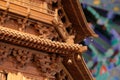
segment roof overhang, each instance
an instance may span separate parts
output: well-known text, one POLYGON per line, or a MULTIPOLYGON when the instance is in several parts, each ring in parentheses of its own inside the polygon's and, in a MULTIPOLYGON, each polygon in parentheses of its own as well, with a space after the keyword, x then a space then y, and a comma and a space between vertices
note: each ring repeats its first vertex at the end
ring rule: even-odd
POLYGON ((72 24, 72 25, 76 32, 75 42, 79 42, 83 40, 84 38, 89 37, 97 37, 98 35, 88 26, 87 21, 84 14, 81 6, 79 0, 66 0, 68 1, 64 0, 61 0, 61 2, 63 5, 63 7, 69 19, 72 24))

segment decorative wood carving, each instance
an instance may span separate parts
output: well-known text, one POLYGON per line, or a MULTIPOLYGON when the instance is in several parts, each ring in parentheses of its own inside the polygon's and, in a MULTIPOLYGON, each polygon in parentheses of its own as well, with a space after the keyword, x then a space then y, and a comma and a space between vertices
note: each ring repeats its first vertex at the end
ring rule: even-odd
MULTIPOLYGON (((44 52, 38 52, 30 50, 23 48, 22 48, 8 44, 0 42, 0 63, 1 61, 0 67, 1 69, 1 66, 5 66, 3 69, 6 69, 6 66, 4 64, 7 62, 10 62, 14 65, 11 67, 15 67, 13 68, 19 70, 17 71, 22 70, 20 71, 27 69, 28 66, 32 66, 36 68, 38 71, 39 69, 39 75, 45 77, 49 78, 50 79, 55 79, 55 74, 60 72, 62 68, 59 64, 60 64, 62 59, 58 56, 54 55, 56 54, 50 54, 52 55, 47 54, 44 52)), ((28 73, 27 70, 26 73, 28 73)), ((31 74, 33 74, 32 72, 31 74)))
POLYGON ((42 23, 38 21, 34 22, 36 21, 31 21, 33 20, 26 18, 28 17, 24 17, 20 16, 22 17, 15 15, 17 16, 10 14, 12 13, 5 13, 4 11, 0 11, 0 15, 1 13, 0 18, 0 25, 6 27, 21 31, 23 32, 32 34, 37 36, 41 38, 49 39, 53 40, 57 41, 55 40, 60 40, 58 33, 56 31, 52 25, 47 25, 49 24, 42 23))

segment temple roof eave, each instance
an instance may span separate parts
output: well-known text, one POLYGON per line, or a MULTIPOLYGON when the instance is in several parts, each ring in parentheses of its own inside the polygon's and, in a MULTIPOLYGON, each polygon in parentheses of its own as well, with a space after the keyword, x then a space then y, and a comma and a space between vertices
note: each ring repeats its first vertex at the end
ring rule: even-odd
POLYGON ((65 11, 65 12, 67 15, 69 19, 72 24, 72 25, 75 30, 77 34, 76 35, 75 42, 79 42, 83 40, 84 38, 89 37, 98 37, 98 35, 87 25, 87 21, 84 14, 81 6, 79 0, 66 0, 68 1, 62 0, 63 7, 65 11))
POLYGON ((0 40, 11 43, 13 44, 22 46, 38 50, 40 50, 48 52, 57 53, 63 55, 69 54, 72 53, 81 53, 87 50, 87 47, 86 46, 82 46, 78 44, 71 44, 60 42, 53 41, 46 39, 41 38, 38 36, 37 36, 23 32, 22 32, 8 28, 0 26, 0 40))

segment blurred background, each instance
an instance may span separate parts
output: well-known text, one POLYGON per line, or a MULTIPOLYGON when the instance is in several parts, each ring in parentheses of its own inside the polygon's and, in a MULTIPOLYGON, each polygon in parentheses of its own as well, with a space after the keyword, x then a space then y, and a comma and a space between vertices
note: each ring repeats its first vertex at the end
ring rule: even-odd
POLYGON ((95 32, 99 35, 99 38, 91 38, 83 39, 85 40, 81 43, 84 45, 87 45, 89 48, 89 50, 84 54, 83 55, 88 66, 91 72, 96 79, 97 80, 120 80, 120 0, 80 0, 81 3, 86 17, 88 22, 89 27, 93 28, 95 32))

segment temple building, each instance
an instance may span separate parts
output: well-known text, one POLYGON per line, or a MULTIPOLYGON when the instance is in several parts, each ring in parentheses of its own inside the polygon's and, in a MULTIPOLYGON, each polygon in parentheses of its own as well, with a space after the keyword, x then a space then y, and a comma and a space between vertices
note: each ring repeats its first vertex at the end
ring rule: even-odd
POLYGON ((87 46, 83 46, 82 44, 78 44, 83 40, 88 37, 95 37, 97 36, 87 24, 87 22, 83 13, 79 0, 0 0, 0 80, 94 80, 94 79, 86 65, 86 64, 82 56, 82 53, 87 50, 87 46))

